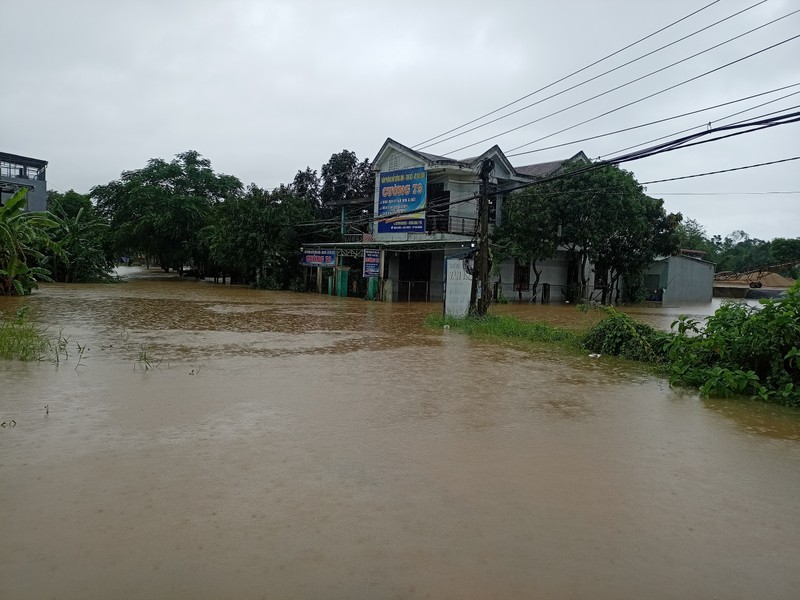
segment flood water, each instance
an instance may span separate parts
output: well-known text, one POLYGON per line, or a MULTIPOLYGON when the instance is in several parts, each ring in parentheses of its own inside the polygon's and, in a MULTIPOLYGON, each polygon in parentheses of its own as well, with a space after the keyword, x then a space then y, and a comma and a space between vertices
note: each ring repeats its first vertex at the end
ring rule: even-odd
MULTIPOLYGON (((57 364, 0 362, 0 419, 17 425, 0 429, 0 598, 133 599, 634 598, 799 598, 800 587, 800 412, 749 401, 703 400, 625 362, 566 354, 553 347, 527 348, 468 338, 456 332, 424 329, 422 320, 437 304, 386 304, 305 294, 259 291, 162 277, 136 278, 123 285, 45 286, 29 298, 0 298, 0 309, 7 314, 26 304, 33 319, 70 339, 69 356, 57 364)), ((570 307, 527 306, 497 309, 577 326, 590 317, 570 307)), ((641 310, 646 319, 669 326, 671 311, 641 310)))

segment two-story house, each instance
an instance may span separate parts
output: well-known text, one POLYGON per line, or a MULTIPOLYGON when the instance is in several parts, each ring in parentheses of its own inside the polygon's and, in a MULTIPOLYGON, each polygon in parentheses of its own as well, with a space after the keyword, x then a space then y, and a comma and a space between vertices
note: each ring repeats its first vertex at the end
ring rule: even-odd
MULTIPOLYGON (((361 236, 345 235, 346 226, 342 228, 343 240, 335 243, 311 243, 304 246, 308 266, 317 265, 317 291, 347 295, 363 289, 358 283, 363 274, 361 267, 365 251, 370 258, 380 251, 379 285, 374 288, 385 301, 442 301, 446 257, 468 252, 476 241, 480 184, 477 171, 484 159, 491 158, 495 162, 490 182, 493 200, 490 207, 490 223, 497 223, 501 217, 504 192, 555 173, 571 160, 590 161, 582 152, 564 160, 514 167, 496 144, 474 158, 456 159, 415 150, 388 138, 371 163, 376 176, 369 231, 361 236), (334 269, 324 276, 322 269, 334 269), (323 256, 327 262, 319 263, 323 256)), ((509 296, 529 279, 518 263, 500 266, 498 280, 504 295, 509 296)), ((558 255, 546 264, 541 282, 556 286, 567 284, 568 271, 565 257, 558 255)))

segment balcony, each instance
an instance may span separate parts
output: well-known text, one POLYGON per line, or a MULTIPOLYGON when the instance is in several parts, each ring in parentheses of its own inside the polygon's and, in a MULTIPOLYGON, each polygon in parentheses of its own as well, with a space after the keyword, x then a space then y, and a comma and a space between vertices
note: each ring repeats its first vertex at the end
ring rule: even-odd
POLYGON ((25 179, 45 181, 45 175, 47 163, 46 161, 5 153, 0 153, 0 178, 5 179, 25 179))
POLYGON ((479 221, 475 218, 448 216, 428 216, 426 219, 426 231, 430 233, 447 233, 461 235, 472 236, 476 234, 479 221))

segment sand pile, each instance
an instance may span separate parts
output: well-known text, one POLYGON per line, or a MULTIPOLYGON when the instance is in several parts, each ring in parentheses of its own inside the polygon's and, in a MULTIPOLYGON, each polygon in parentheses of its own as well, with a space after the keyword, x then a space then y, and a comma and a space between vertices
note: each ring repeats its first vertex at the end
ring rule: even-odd
POLYGON ((736 279, 728 280, 732 283, 737 283, 748 284, 752 281, 760 281, 763 287, 778 288, 787 288, 793 286, 796 280, 785 277, 773 272, 768 272, 759 277, 759 273, 750 273, 742 276, 736 279))

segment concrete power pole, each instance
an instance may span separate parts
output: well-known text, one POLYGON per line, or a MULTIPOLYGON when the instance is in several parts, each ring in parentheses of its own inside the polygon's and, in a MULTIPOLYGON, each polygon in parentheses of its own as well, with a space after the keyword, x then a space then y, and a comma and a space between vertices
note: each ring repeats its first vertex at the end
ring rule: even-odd
POLYGON ((493 159, 485 159, 481 165, 479 175, 481 182, 481 192, 478 215, 479 221, 478 238, 479 244, 476 257, 475 256, 473 279, 477 281, 477 285, 473 284, 473 292, 470 307, 470 314, 481 317, 487 314, 491 298, 489 286, 489 179, 494 167, 493 159), (476 294, 476 288, 480 292, 476 294))

